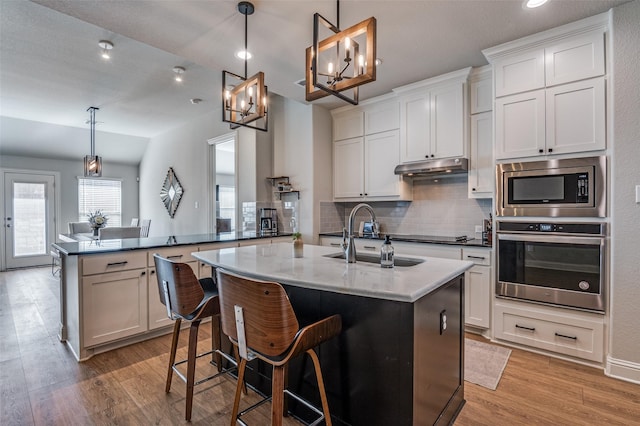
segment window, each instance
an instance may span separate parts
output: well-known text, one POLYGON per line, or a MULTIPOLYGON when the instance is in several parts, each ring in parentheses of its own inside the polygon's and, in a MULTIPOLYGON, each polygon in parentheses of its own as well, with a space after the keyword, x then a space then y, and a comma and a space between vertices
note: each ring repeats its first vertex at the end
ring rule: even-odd
POLYGON ((79 221, 88 221, 87 214, 96 210, 100 210, 108 216, 108 226, 121 226, 122 221, 121 196, 121 180, 79 178, 78 185, 78 217, 79 221))

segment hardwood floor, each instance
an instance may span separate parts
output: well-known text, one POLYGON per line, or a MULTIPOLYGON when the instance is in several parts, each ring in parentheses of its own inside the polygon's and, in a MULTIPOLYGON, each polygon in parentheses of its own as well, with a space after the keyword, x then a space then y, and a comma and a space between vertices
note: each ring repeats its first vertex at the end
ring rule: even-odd
MULTIPOLYGON (((0 273, 0 425, 91 425, 95 424, 124 425, 152 424, 163 425, 184 424, 184 384, 175 376, 170 394, 163 392, 170 339, 166 336, 98 355, 83 363, 76 362, 69 350, 57 340, 58 310, 58 280, 51 276, 48 267, 0 273)), ((514 349, 496 392, 465 382, 466 403, 455 425, 640 425, 640 386, 609 378, 599 370, 524 351, 514 349)), ((229 425, 235 381, 224 376, 195 388, 192 424, 229 425)), ((268 425, 269 404, 246 418, 250 425, 268 425)), ((208 327, 201 327, 201 343, 206 346, 209 342, 208 327)), ((243 397, 243 407, 258 398, 249 391, 249 397, 243 397)), ((181 334, 181 354, 185 353, 187 332, 181 334)), ((202 363, 197 373, 204 375, 210 367, 202 363)), ((294 419, 286 419, 285 425, 300 425, 294 419)))

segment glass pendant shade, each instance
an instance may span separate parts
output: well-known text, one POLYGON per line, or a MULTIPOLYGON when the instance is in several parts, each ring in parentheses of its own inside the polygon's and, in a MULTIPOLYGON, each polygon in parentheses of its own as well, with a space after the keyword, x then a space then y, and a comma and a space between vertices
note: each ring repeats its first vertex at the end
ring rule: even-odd
POLYGON ((102 161, 101 157, 97 156, 88 155, 84 157, 84 177, 101 177, 102 173, 102 161))
POLYGON ((307 101, 313 101, 329 95, 333 95, 354 105, 358 105, 358 86, 371 82, 376 80, 376 19, 371 17, 342 31, 316 12, 314 16, 314 30, 313 45, 306 49, 306 80, 305 89, 307 101), (320 33, 323 29, 329 36, 323 39, 320 33), (341 93, 353 89, 351 97, 341 93))

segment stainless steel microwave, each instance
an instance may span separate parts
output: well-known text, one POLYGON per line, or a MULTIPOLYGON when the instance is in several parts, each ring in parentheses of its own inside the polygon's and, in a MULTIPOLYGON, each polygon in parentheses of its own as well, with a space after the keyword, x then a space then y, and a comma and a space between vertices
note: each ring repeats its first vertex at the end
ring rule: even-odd
POLYGON ((496 210, 497 216, 507 217, 511 216, 572 217, 606 217, 606 211, 606 156, 570 159, 557 159, 544 161, 498 164, 496 168, 497 197, 496 202, 496 210))

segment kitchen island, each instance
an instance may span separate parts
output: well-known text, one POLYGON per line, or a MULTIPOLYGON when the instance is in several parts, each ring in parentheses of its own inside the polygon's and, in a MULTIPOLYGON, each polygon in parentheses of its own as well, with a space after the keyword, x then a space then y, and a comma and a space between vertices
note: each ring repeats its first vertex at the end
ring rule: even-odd
POLYGON ((160 301, 153 257, 155 253, 174 260, 187 263, 199 278, 211 276, 211 268, 192 257, 191 252, 216 248, 250 245, 268 245, 280 239, 290 241, 290 233, 276 236, 262 236, 253 232, 232 232, 221 234, 206 234, 106 240, 93 240, 55 243, 51 245, 61 255, 59 339, 65 342, 79 361, 86 360, 95 354, 172 332, 173 321, 167 317, 166 308, 160 301))
MULTIPOLYGON (((379 264, 363 262, 348 265, 344 259, 329 257, 336 254, 336 248, 305 245, 303 258, 294 258, 291 244, 278 243, 265 246, 245 247, 193 252, 193 256, 204 263, 252 278, 279 282, 284 286, 301 323, 309 323, 333 314, 341 314, 343 326, 340 336, 321 345, 319 355, 334 425, 423 425, 452 423, 464 403, 464 333, 464 272, 472 266, 472 262, 411 256, 419 262, 412 266, 397 266, 392 269, 382 269, 379 264)), ((320 404, 311 365, 302 356, 289 367, 289 388, 316 404, 320 404)), ((248 382, 267 393, 270 389, 268 368, 258 363, 247 374, 248 382)), ((305 418, 306 413, 292 402, 289 407, 295 414, 305 418)))

